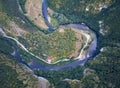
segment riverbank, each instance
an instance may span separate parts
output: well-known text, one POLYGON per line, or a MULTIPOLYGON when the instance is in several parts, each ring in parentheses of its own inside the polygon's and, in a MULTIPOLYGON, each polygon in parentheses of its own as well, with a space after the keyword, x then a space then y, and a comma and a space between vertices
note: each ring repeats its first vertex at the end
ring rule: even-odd
MULTIPOLYGON (((47 70, 57 70, 70 67, 76 66, 82 64, 84 64, 87 60, 88 58, 92 56, 93 55, 88 55, 87 58, 85 57, 82 59, 78 61, 78 60, 75 61, 65 65, 59 66, 44 66, 39 63, 38 63, 33 60, 34 63, 31 63, 29 67, 33 69, 43 69, 43 68, 47 70)), ((26 47, 22 45, 24 44, 22 44, 16 39, 9 36, 5 35, 5 33, 3 33, 4 37, 14 40, 18 45, 19 46, 28 53, 36 58, 37 58, 45 62, 42 58, 37 57, 37 56, 30 52, 25 48, 26 47)), ((74 24, 76 25, 70 24, 70 26, 76 28, 80 28, 80 31, 82 29, 83 30, 87 30, 91 32, 89 28, 86 26, 84 25, 86 24, 74 24)), ((89 40, 89 39, 88 35, 85 35, 87 40, 85 45, 82 49, 82 50, 79 56, 80 58, 82 54, 81 54, 83 52, 83 48, 84 50, 87 45, 89 40)), ((96 35, 94 39, 96 40, 92 42, 95 42, 90 44, 96 44, 97 43, 96 39, 96 35)), ((46 9, 46 6, 44 2, 42 7, 45 7, 46 9)), ((94 49, 91 48, 91 51, 96 49, 96 47, 92 48, 94 49)), ((44 14, 46 17, 47 15, 47 13, 46 11, 44 14)), ((66 25, 61 25, 60 28, 61 26, 66 27, 66 25)), ((42 12, 44 12, 44 9, 42 9, 42 12)), ((61 61, 59 61, 55 63, 53 64, 55 64, 59 62, 61 61)), ((47 20, 47 17, 46 18, 45 20, 47 20)), ((48 24, 50 25, 49 22, 48 24)), ((62 60, 65 61, 67 60, 62 60)), ((87 53, 89 53, 88 51, 87 53)), ((18 57, 20 57, 19 55, 18 57)))

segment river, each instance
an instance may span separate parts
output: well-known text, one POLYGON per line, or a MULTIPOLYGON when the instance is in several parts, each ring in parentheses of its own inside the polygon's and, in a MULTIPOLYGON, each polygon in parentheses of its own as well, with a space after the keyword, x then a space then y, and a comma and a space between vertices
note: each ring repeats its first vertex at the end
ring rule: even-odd
MULTIPOLYGON (((3 41, 7 41, 10 46, 13 47, 15 54, 14 52, 14 56, 13 54, 8 54, 11 56, 15 58, 21 63, 25 65, 31 69, 32 70, 58 70, 71 67, 82 65, 84 65, 86 61, 92 57, 94 52, 95 52, 95 51, 97 47, 97 38, 95 33, 87 26, 83 23, 76 24, 72 23, 69 24, 61 25, 57 28, 61 28, 69 26, 75 28, 82 30, 88 30, 93 33, 95 37, 94 38, 92 42, 87 51, 87 53, 86 57, 82 60, 77 60, 69 64, 67 64, 59 66, 54 66, 50 65, 52 66, 48 65, 50 66, 43 65, 34 60, 32 62, 30 65, 26 62, 24 60, 20 55, 18 51, 17 52, 17 48, 15 44, 14 46, 10 41, 6 40, 4 40, 0 39, 3 41)), ((47 8, 46 4, 46 0, 43 0, 42 5, 42 12, 44 16, 44 19, 49 28, 50 31, 53 32, 55 32, 53 31, 57 29, 55 27, 54 29, 50 23, 49 24, 48 17, 47 8)), ((6 35, 2 29, 0 31, 3 35, 3 36, 7 36, 7 38, 9 38, 13 40, 17 43, 19 43, 16 39, 6 35)))

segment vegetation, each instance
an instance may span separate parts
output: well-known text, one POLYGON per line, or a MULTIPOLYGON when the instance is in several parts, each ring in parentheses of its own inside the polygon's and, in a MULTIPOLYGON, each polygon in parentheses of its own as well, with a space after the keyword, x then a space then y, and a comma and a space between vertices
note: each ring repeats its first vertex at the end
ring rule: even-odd
MULTIPOLYGON (((71 85, 67 82, 63 83, 63 81, 59 80, 58 80, 58 76, 59 71, 55 73, 58 75, 55 75, 54 73, 54 76, 59 82, 57 83, 60 84, 61 82, 61 85, 57 85, 54 83, 57 82, 57 81, 54 81, 50 82, 55 84, 56 88, 61 88, 62 85, 62 87, 63 88, 68 88, 69 85, 69 88, 106 88, 118 88, 120 85, 119 81, 120 81, 119 77, 120 72, 120 68, 119 64, 120 60, 120 45, 119 47, 120 39, 119 41, 120 33, 119 27, 120 21, 119 17, 120 5, 120 1, 118 0, 116 0, 114 4, 110 7, 107 9, 103 9, 101 12, 96 14, 97 15, 91 15, 91 20, 90 21, 88 17, 87 21, 84 17, 80 18, 79 22, 80 21, 87 23, 94 31, 95 29, 98 37, 98 50, 102 47, 106 47, 103 52, 99 52, 100 54, 96 56, 97 57, 93 60, 89 60, 87 64, 81 68, 89 68, 93 70, 93 72, 92 72, 89 70, 84 76, 80 78, 75 78, 80 80, 78 84, 80 85, 76 87, 72 87, 70 86, 75 84, 73 82, 71 85), (104 26, 103 30, 108 32, 104 35, 104 36, 99 33, 99 28, 97 23, 99 20, 103 20, 104 24, 104 26), (95 18, 94 21, 92 18, 95 18), (96 24, 94 23, 95 21, 96 23, 96 24), (84 21, 83 19, 84 18, 84 21)), ((62 7, 64 8, 60 10, 62 10, 66 11, 66 14, 67 14, 66 17, 68 17, 74 21, 78 20, 77 18, 78 18, 82 15, 77 16, 79 15, 71 14, 67 13, 68 11, 64 10, 67 7, 63 7, 62 5, 67 6, 65 3, 65 0, 61 5, 61 9, 62 7), (75 15, 73 16, 77 17, 73 19, 71 15, 75 15)), ((64 13, 58 9, 55 9, 55 6, 52 6, 52 3, 56 3, 54 5, 60 1, 50 0, 52 1, 48 0, 48 6, 52 8, 55 12, 56 11, 60 13, 64 13)), ((70 74, 68 73, 65 73, 68 75, 64 78, 67 78, 72 79, 70 74)), ((52 75, 53 77, 53 75, 48 73, 43 77, 46 77, 47 79, 47 75, 51 76, 52 75)), ((74 70, 76 70, 72 68, 71 69, 73 72, 71 74, 75 74, 74 70)), ((49 81, 51 78, 48 77, 49 81)), ((68 5, 68 8, 70 6, 72 5, 68 5)), ((77 6, 77 2, 75 5, 77 6)), ((73 78, 76 76, 74 75, 72 76, 74 76, 73 78)), ((60 79, 62 76, 59 77, 59 78, 60 79)), ((76 1, 72 2, 75 3, 75 2, 76 1)), ((69 4, 71 3, 66 3, 69 4)), ((89 16, 90 18, 90 15, 88 15, 89 16)), ((75 68, 78 69, 77 67, 75 68)), ((78 73, 80 72, 75 72, 78 73)), ((42 74, 44 74, 43 72, 42 74)), ((62 0, 61 1, 62 3, 62 0)))
POLYGON ((120 61, 120 48, 114 47, 107 47, 103 49, 105 50, 104 51, 96 57, 93 61, 89 61, 86 65, 87 67, 91 67, 90 68, 95 70, 101 81, 103 86, 106 86, 103 88, 118 88, 120 85, 119 80, 120 82, 120 79, 118 78, 120 75, 120 65, 119 67, 120 61))
POLYGON ((77 67, 66 69, 61 70, 57 71, 35 71, 35 74, 40 75, 41 75, 49 80, 54 87, 55 85, 55 88, 68 88, 69 85, 69 88, 100 88, 118 88, 120 85, 119 81, 120 81, 119 77, 120 75, 120 65, 119 67, 120 61, 120 48, 114 47, 106 47, 102 53, 98 55, 97 56, 94 60, 89 60, 87 64, 85 66, 81 67, 77 67), (72 80, 66 81, 62 81, 67 78, 72 80), (72 79, 76 79, 78 80, 77 82, 74 80, 72 79))
POLYGON ((14 70, 10 67, 3 64, 0 64, 0 76, 1 80, 0 78, 0 84, 1 88, 25 88, 22 82, 23 81, 18 80, 17 78, 17 74, 15 70, 14 70))
POLYGON ((55 86, 55 88, 60 88, 62 86, 62 88, 68 88, 68 84, 64 83, 61 83, 63 80, 67 78, 72 79, 78 79, 78 80, 82 78, 83 75, 82 74, 83 68, 82 68, 78 66, 78 67, 73 68, 69 68, 57 71, 46 71, 40 70, 42 71, 35 71, 36 76, 37 75, 41 75, 46 78, 50 81, 52 87, 55 86), (63 84, 65 85, 61 85, 62 84, 63 84))
POLYGON ((53 27, 57 27, 61 24, 65 24, 70 22, 69 19, 68 19, 62 14, 55 12, 49 8, 48 10, 48 14, 50 17, 50 23, 51 23, 53 27))
POLYGON ((31 72, 26 68, 22 65, 18 63, 15 59, 11 58, 10 58, 7 56, 1 53, 0 54, 0 87, 3 88, 36 88, 37 86, 37 82, 38 82, 36 78, 35 78, 33 73, 31 72))
MULTIPOLYGON (((0 25, 3 26, 5 26, 3 27, 9 29, 10 27, 9 22, 13 21, 18 25, 20 26, 18 27, 24 28, 22 29, 26 30, 30 32, 33 32, 34 30, 38 30, 38 29, 44 32, 44 33, 48 33, 50 32, 46 31, 43 29, 39 27, 38 27, 34 24, 25 16, 24 15, 19 9, 19 7, 17 3, 17 0, 8 0, 10 1, 6 0, 0 0, 0 14, 1 12, 0 17, 1 15, 0 19, 1 21, 0 25), (23 22, 24 20, 25 24, 23 22)), ((19 0, 22 1, 24 0, 19 0)))
POLYGON ((81 83, 80 87, 85 88, 102 88, 102 84, 99 82, 101 82, 99 78, 99 76, 97 76, 96 72, 90 69, 89 70, 85 70, 87 71, 85 72, 83 77, 80 81, 80 85, 81 83))
MULTIPOLYGON (((42 13, 42 0, 35 0, 35 1, 32 1, 32 0, 26 0, 23 6, 20 4, 21 8, 25 9, 26 10, 26 13, 23 13, 30 20, 30 22, 32 22, 35 25, 46 30, 48 29, 48 26, 46 24, 44 20, 44 17, 42 13), (23 7, 24 6, 24 7, 23 7)), ((20 0, 21 1, 21 0, 20 0)))
POLYGON ((2 52, 9 53, 13 53, 13 49, 12 48, 8 43, 8 42, 3 39, 5 38, 0 37, 0 51, 2 52))
MULTIPOLYGON (((120 11, 120 0, 115 0, 115 1, 111 6, 106 9, 102 9, 102 11, 100 12, 96 12, 92 7, 91 9, 88 13, 83 10, 88 5, 87 1, 93 3, 95 4, 97 0, 96 1, 92 0, 87 0, 83 2, 79 0, 79 2, 84 3, 82 4, 78 3, 78 1, 78 0, 51 0, 47 0, 48 2, 48 6, 56 12, 62 14, 63 14, 72 22, 85 22, 88 26, 89 24, 90 28, 96 31, 98 40, 98 47, 97 52, 98 50, 100 54, 97 55, 93 60, 89 60, 85 65, 80 67, 80 66, 72 68, 60 70, 58 71, 45 71, 41 70, 39 71, 35 71, 35 74, 42 76, 46 78, 50 81, 52 86, 55 86, 55 88, 106 88, 119 88, 120 84, 120 78, 119 80, 120 74, 120 25, 119 27, 120 21, 119 13, 120 11), (105 35, 101 35, 99 32, 99 25, 98 21, 99 21, 102 20, 104 25, 103 26, 103 30, 105 33, 105 35), (62 2, 61 7, 57 9, 56 8, 56 3, 60 4, 59 3, 60 1, 62 2), (79 4, 82 8, 79 10, 81 11, 73 9, 78 7, 79 4), (71 82, 66 81, 62 81, 67 78, 72 80, 71 81, 71 82), (86 68, 90 68, 89 69, 84 75, 83 73, 86 68), (102 52, 99 51, 100 47, 101 48, 104 47, 102 52), (72 79, 77 79, 78 81, 77 83, 72 79)), ((18 62, 14 60, 6 59, 9 58, 2 54, 0 54, 0 87, 3 88, 10 88, 8 87, 17 88, 23 88, 31 84, 30 80, 26 82, 27 81, 21 81, 25 78, 23 76, 25 76, 26 80, 29 78, 34 79, 27 75, 27 77, 26 78, 26 74, 27 73, 23 74, 23 67, 22 70, 19 68, 15 69, 16 65, 19 63, 18 62), (17 76, 20 74, 22 74, 22 80, 17 76), (20 69, 21 73, 17 73, 18 71, 20 69), (5 84, 6 82, 6 85, 2 85, 5 84), (16 63, 17 63, 17 64, 13 64, 16 63), (13 77, 14 74, 14 79, 13 77), (15 86, 12 85, 14 84, 15 86)), ((4 10, 8 13, 4 13, 2 16, 0 13, 0 25, 4 26, 6 26, 2 24, 5 22, 6 16, 17 16, 21 18, 23 17, 18 13, 19 10, 15 8, 16 4, 15 4, 14 0, 1 0, 0 3, 2 3, 0 6, 2 5, 5 7, 4 10), (5 8, 8 6, 9 8, 5 8)), ((38 38, 43 35, 42 33, 36 36, 36 35, 38 31, 32 31, 34 35, 35 36, 27 35, 27 37, 31 38, 31 41, 34 40, 39 40, 39 42, 41 46, 41 42, 38 38)), ((4 47, 0 47, 0 50, 7 52, 6 49, 8 50, 9 47, 11 53, 11 48, 7 44, 3 44, 6 42, 0 42, 0 46, 4 47)), ((30 41, 26 42, 25 41, 26 40, 18 38, 21 40, 19 41, 24 41, 26 47, 30 46, 28 42, 30 42, 30 41)), ((44 42, 42 39, 43 46, 44 45, 46 41, 48 44, 47 38, 43 37, 42 38, 44 38, 44 42)), ((1 9, 0 7, 2 13, 4 12, 2 7, 1 9)), ((103 0, 99 0, 98 4, 99 3, 103 0)), ((28 26, 30 31, 31 30, 30 26, 28 26)), ((29 58, 28 59, 26 55, 26 58, 29 62, 29 58)), ((35 88, 30 86, 29 86, 29 88, 35 88)), ((48 35, 52 37, 54 36, 52 35, 48 35)), ((29 57, 34 58, 35 57, 27 56, 29 57)), ((36 45, 31 45, 31 46, 35 46, 36 45)), ((64 41, 67 43, 69 42, 64 41)), ((46 50, 45 46, 43 49, 45 48, 46 50)), ((54 48, 56 47, 55 45, 54 48)))
POLYGON ((5 26, 6 25, 7 27, 7 23, 9 22, 9 17, 7 13, 5 13, 5 9, 3 7, 2 1, 0 1, 0 25, 4 25, 5 26))
POLYGON ((32 33, 33 36, 31 36, 31 34, 26 35, 25 41, 26 39, 27 41, 25 42, 28 42, 28 45, 26 47, 32 52, 36 55, 41 57, 42 55, 45 58, 50 57, 54 58, 54 61, 57 61, 55 60, 66 58, 70 56, 75 50, 76 43, 77 39, 74 31, 70 28, 66 28, 61 30, 63 30, 63 33, 59 32, 61 29, 55 31, 54 33, 49 34, 45 36, 43 33, 39 32, 32 33), (44 55, 45 53, 46 55, 46 56, 44 55))
MULTIPOLYGON (((97 1, 93 0, 58 0, 60 1, 56 0, 47 0, 48 7, 54 11, 58 13, 63 14, 68 20, 69 18, 69 23, 72 22, 81 22, 81 23, 83 22, 87 24, 91 28, 96 31, 99 29, 99 26, 97 21, 104 16, 104 13, 101 12, 106 12, 104 11, 109 10, 104 8, 100 10, 99 11, 100 6, 104 6, 105 4, 109 7, 108 8, 112 5, 114 5, 114 2, 118 0, 95 0, 97 1), (86 9, 89 8, 89 9, 87 12, 86 9), (102 5, 99 5, 100 4, 102 5)), ((51 17, 55 17, 59 22, 59 18, 54 16, 51 17)), ((62 23, 62 24, 67 22, 65 21, 65 19, 62 23)))
POLYGON ((95 0, 88 0, 90 1, 86 0, 84 0, 78 1, 80 0, 73 0, 75 1, 71 0, 63 0, 65 1, 61 0, 57 1, 58 0, 47 0, 48 6, 54 10, 54 11, 65 14, 67 17, 72 16, 72 17, 76 17, 78 15, 83 16, 81 15, 86 16, 88 16, 96 14, 100 12, 102 10, 99 10, 99 7, 105 5, 109 6, 116 0, 99 0, 93 1, 95 0), (88 10, 85 9, 88 8, 88 10), (81 13, 82 12, 84 13, 81 13))

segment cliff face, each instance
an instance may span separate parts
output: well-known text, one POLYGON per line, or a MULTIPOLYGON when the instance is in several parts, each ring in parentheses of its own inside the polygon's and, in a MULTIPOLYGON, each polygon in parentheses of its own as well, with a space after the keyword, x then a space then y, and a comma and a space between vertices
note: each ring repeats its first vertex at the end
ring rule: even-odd
POLYGON ((38 84, 37 88, 50 88, 50 84, 49 81, 42 77, 38 77, 38 84))

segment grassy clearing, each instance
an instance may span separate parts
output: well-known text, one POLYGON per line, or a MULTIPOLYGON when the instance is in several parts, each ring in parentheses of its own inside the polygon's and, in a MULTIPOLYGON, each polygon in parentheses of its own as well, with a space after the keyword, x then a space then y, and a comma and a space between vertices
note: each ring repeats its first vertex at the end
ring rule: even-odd
POLYGON ((33 0, 35 1, 31 0, 26 0, 25 4, 24 5, 25 7, 20 6, 23 8, 25 8, 26 12, 25 15, 36 25, 42 28, 47 29, 48 29, 47 25, 45 24, 44 19, 42 13, 42 0, 33 0))
POLYGON ((51 34, 45 35, 43 33, 38 31, 30 34, 27 34, 25 38, 20 40, 23 45, 24 43, 26 48, 27 47, 29 51, 30 51, 36 55, 43 58, 44 59, 49 58, 47 57, 53 58, 53 62, 54 61, 61 59, 72 57, 76 56, 77 55, 73 53, 78 52, 79 48, 81 48, 83 40, 81 39, 83 38, 80 38, 82 35, 79 35, 80 40, 79 38, 78 40, 78 36, 76 36, 76 34, 72 29, 68 27, 68 28, 63 29, 59 29, 52 33, 51 34), (75 42, 80 41, 79 44, 79 47, 76 47, 76 43, 77 45, 78 43, 75 42), (26 40, 26 43, 23 41, 26 40), (71 55, 72 54, 74 55, 71 55))

